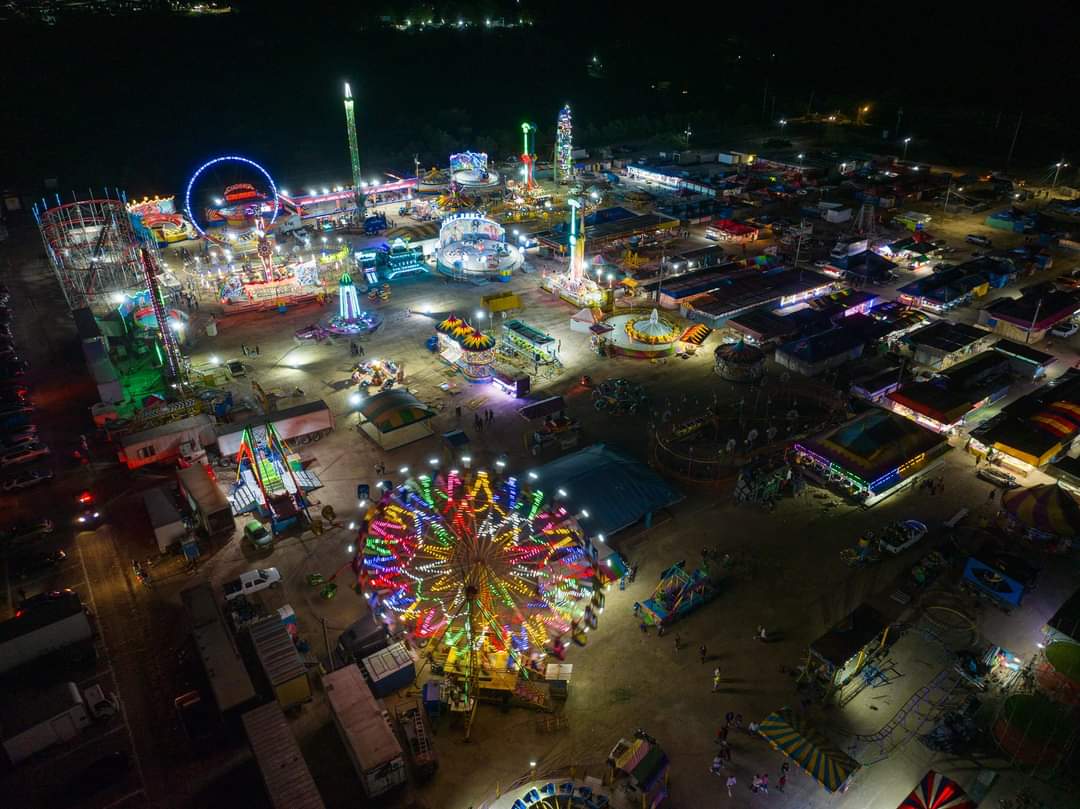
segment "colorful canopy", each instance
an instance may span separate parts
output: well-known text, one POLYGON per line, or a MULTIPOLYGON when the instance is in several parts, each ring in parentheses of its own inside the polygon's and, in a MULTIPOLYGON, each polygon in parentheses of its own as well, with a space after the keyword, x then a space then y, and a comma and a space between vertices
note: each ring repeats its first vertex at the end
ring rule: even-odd
POLYGON ((372 423, 380 433, 387 433, 406 426, 429 419, 436 415, 434 410, 418 400, 405 389, 393 389, 376 394, 366 399, 358 409, 364 419, 372 423))
POLYGON ((698 323, 690 326, 682 333, 679 339, 680 341, 690 343, 694 345, 701 346, 712 332, 712 329, 702 324, 698 323))
POLYGON ((1056 484, 1046 484, 1024 489, 1017 489, 1002 496, 1002 506, 1016 520, 1026 527, 1043 533, 1061 537, 1069 537, 1080 536, 1080 504, 1072 495, 1056 484))
POLYGON ((788 707, 771 714, 763 720, 758 731, 773 747, 786 755, 796 764, 813 777, 829 792, 839 791, 860 766, 858 762, 836 749, 815 730, 802 724, 788 707))
POLYGON ((976 809, 977 804, 969 798, 956 782, 932 770, 927 773, 916 787, 900 805, 897 809, 976 809))

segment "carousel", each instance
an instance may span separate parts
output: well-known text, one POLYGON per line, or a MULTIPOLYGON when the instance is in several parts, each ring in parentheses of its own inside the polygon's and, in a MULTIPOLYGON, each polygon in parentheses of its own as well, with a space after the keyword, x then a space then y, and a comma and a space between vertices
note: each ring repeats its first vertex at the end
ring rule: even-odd
POLYGON ((758 379, 765 373, 765 355, 762 350, 741 340, 735 343, 726 343, 717 347, 714 352, 714 370, 722 378, 731 382, 752 382, 758 379))
POLYGON ((682 331, 681 326, 662 316, 655 307, 648 315, 641 312, 625 314, 615 314, 604 319, 604 324, 612 329, 605 336, 606 348, 609 353, 633 358, 650 359, 672 355, 676 350, 676 344, 682 331))

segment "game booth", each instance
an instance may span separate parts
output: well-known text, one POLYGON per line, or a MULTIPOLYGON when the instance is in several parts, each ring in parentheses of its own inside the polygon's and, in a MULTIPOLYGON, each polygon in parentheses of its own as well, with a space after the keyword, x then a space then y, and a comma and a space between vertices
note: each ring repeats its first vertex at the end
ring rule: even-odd
POLYGON ((941 458, 950 448, 946 438, 889 411, 873 410, 810 438, 803 439, 792 446, 791 454, 801 473, 821 484, 838 490, 869 507, 941 466, 941 458))
POLYGON ((885 646, 888 638, 889 626, 883 616, 874 608, 866 604, 861 604, 854 611, 812 643, 809 648, 805 676, 815 676, 827 689, 828 695, 841 688, 858 676, 869 659, 885 646))
POLYGON ((631 739, 620 739, 608 756, 609 780, 616 782, 618 775, 627 778, 626 788, 631 797, 631 805, 639 806, 643 809, 654 809, 663 805, 668 797, 668 784, 670 765, 667 755, 652 738, 640 733, 631 739))

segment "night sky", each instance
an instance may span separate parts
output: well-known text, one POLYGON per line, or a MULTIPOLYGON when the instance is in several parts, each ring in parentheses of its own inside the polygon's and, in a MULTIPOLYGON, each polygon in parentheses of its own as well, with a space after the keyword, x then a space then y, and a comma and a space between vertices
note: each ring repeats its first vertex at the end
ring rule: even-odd
POLYGON ((531 119, 541 125, 540 148, 552 136, 557 109, 567 100, 573 105, 581 139, 603 141, 635 138, 647 128, 693 119, 701 132, 737 123, 761 123, 763 118, 804 112, 813 92, 815 110, 850 109, 864 100, 874 104, 876 126, 891 127, 899 107, 904 109, 904 129, 943 148, 951 142, 988 160, 1003 151, 1021 110, 1025 116, 1015 164, 1042 165, 1073 147, 1080 126, 1071 92, 1078 74, 1072 39, 1076 15, 1063 4, 1021 5, 999 15, 991 4, 865 4, 855 3, 654 4, 647 12, 628 4, 559 2, 534 4, 536 25, 526 31, 405 34, 379 28, 374 13, 357 11, 358 4, 307 4, 268 15, 265 4, 239 1, 237 14, 211 18, 94 18, 43 29, 5 23, 0 30, 5 63, 20 80, 4 82, 0 91, 7 121, 0 185, 33 193, 45 177, 57 177, 61 187, 121 186, 136 194, 176 190, 193 168, 209 157, 234 151, 264 162, 283 184, 345 182, 348 166, 340 96, 343 81, 351 80, 357 100, 364 169, 411 172, 414 151, 428 165, 458 148, 486 149, 501 159, 514 151, 518 121, 531 119), (594 53, 604 60, 605 80, 589 79, 584 67, 594 53))

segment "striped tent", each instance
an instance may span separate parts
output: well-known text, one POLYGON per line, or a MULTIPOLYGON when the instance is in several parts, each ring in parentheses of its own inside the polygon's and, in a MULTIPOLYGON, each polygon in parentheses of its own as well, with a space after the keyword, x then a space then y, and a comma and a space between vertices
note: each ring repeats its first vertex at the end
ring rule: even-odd
POLYGON ((977 804, 969 798, 956 782, 932 770, 927 773, 916 787, 900 805, 897 809, 976 809, 977 804))
POLYGON ((835 748, 815 730, 803 724, 788 707, 768 715, 760 725, 758 731, 773 747, 786 755, 796 764, 814 778, 829 792, 840 791, 860 766, 858 762, 835 748))
POLYGON ((1057 484, 1046 484, 1024 489, 1017 489, 1002 496, 1002 506, 1009 515, 1024 527, 1046 534, 1061 537, 1069 537, 1080 536, 1080 505, 1074 497, 1057 484))
POLYGON ((686 328, 679 338, 680 341, 692 344, 698 346, 702 345, 712 332, 712 329, 703 324, 697 323, 686 328))

